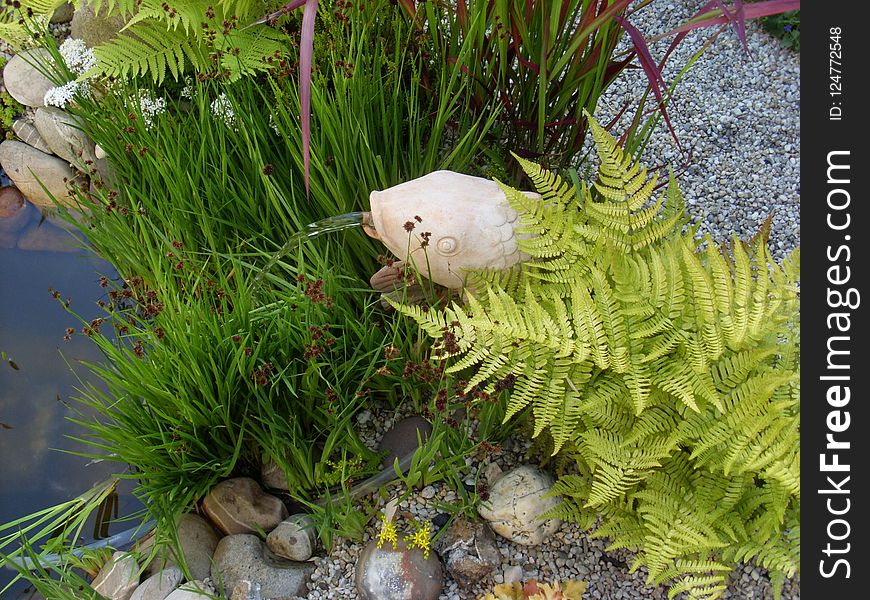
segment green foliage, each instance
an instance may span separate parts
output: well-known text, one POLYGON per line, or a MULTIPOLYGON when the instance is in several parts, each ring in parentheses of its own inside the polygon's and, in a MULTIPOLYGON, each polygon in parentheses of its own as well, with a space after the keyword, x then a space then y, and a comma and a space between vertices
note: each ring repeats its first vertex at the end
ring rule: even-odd
POLYGON ((219 3, 208 0, 182 0, 174 2, 170 10, 165 10, 166 3, 159 0, 145 0, 136 6, 135 12, 120 35, 94 49, 99 63, 90 74, 104 73, 109 76, 125 78, 144 75, 159 85, 169 74, 176 82, 182 74, 189 71, 215 74, 231 81, 243 76, 269 70, 276 56, 283 56, 288 50, 290 39, 287 35, 264 24, 248 28, 242 27, 260 17, 268 6, 251 2, 219 3))
POLYGON ((800 53, 800 10, 796 10, 764 18, 761 22, 764 29, 769 33, 781 39, 783 47, 791 49, 800 53))
MULTIPOLYGON (((513 0, 502 2, 473 0, 459 3, 437 2, 419 3, 415 18, 420 30, 417 41, 433 59, 427 68, 428 78, 438 81, 445 64, 460 63, 468 85, 465 101, 473 110, 501 109, 494 130, 503 165, 509 165, 508 148, 525 157, 533 156, 554 168, 575 167, 588 129, 582 110, 593 112, 599 97, 629 62, 616 54, 616 47, 623 33, 613 16, 624 15, 626 2, 600 3, 590 0, 571 0, 564 2, 513 0)), ((512 172, 514 180, 522 173, 512 172)))
POLYGON ((33 31, 44 31, 47 27, 49 20, 56 9, 68 0, 22 0, 20 9, 16 9, 11 6, 3 6, 0 10, 0 38, 7 42, 14 50, 18 51, 33 44, 33 31), (29 8, 32 12, 32 16, 25 19, 29 8))
POLYGON ((0 134, 5 134, 5 132, 10 131, 13 122, 24 110, 24 106, 17 102, 8 92, 4 91, 0 93, 0 134))
MULTIPOLYGON (((284 57, 293 47, 292 39, 283 31, 265 24, 246 27, 258 18, 280 6, 281 2, 272 1, 265 4, 247 1, 177 0, 170 5, 160 0, 99 0, 88 3, 102 15, 124 15, 128 22, 119 35, 94 49, 99 64, 81 78, 99 75, 124 78, 143 76, 160 85, 168 76, 177 81, 186 72, 205 73, 231 80, 269 70, 275 65, 275 56, 284 57)), ((0 18, 0 37, 18 49, 33 42, 33 33, 44 31, 53 12, 68 0, 23 0, 21 9, 6 9, 0 18), (32 10, 32 16, 24 19, 27 9, 32 10)), ((72 2, 78 8, 81 0, 72 2)))
MULTIPOLYGON (((64 503, 0 525, 0 566, 8 567, 17 571, 19 577, 27 579, 47 598, 70 599, 83 597, 72 592, 85 582, 85 589, 91 590, 82 577, 71 570, 57 569, 55 564, 65 562, 80 567, 91 565, 105 557, 105 553, 98 551, 77 552, 74 548, 77 541, 81 539, 89 520, 90 515, 111 498, 118 484, 117 478, 98 483, 82 494, 64 503), (37 549, 33 544, 38 541, 41 546, 37 549), (59 582, 51 575, 60 575, 59 582)), ((90 597, 99 598, 95 591, 90 597)), ((8 587, 0 590, 0 595, 5 591, 8 587)))
POLYGON ((525 415, 533 420, 535 437, 545 434, 556 451, 572 457, 578 469, 556 485, 565 500, 553 514, 589 523, 593 511, 601 514, 603 525, 596 533, 638 553, 634 567, 648 566, 650 582, 671 584, 672 595, 684 591, 692 598, 718 598, 734 562, 753 559, 772 571, 792 575, 799 565, 799 407, 798 252, 780 267, 773 263, 762 239, 751 245, 734 239, 729 246, 717 246, 711 238, 696 239, 692 230, 683 232, 683 201, 673 177, 664 192, 655 200, 655 183, 590 119, 601 162, 597 182, 576 188, 531 163, 519 160, 543 198, 536 200, 503 185, 507 198, 520 215, 520 246, 532 259, 510 274, 481 273, 469 291, 467 306, 456 304, 440 311, 398 305, 436 339, 440 357, 454 359, 447 372, 469 372, 468 387, 481 385, 488 392, 511 387, 505 419, 525 415))

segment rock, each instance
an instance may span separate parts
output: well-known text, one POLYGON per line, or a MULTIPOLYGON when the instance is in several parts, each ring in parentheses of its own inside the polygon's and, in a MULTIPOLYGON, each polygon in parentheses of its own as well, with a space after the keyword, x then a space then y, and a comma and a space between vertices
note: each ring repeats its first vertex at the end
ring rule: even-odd
POLYGON ((523 579, 523 574, 522 567, 515 565, 505 569, 503 573, 503 582, 506 584, 510 584, 515 582, 519 582, 523 579))
POLYGON ((113 554, 111 559, 101 569, 91 584, 94 590, 109 600, 129 600, 139 583, 139 566, 133 554, 118 551, 113 554))
POLYGON ((385 433, 378 446, 378 451, 388 451, 389 453, 382 462, 383 467, 392 466, 396 458, 400 459, 418 447, 418 431, 422 441, 426 441, 432 430, 432 426, 427 420, 419 416, 411 416, 400 421, 395 426, 385 433))
POLYGON ((78 173, 64 160, 40 151, 22 142, 8 140, 0 143, 0 165, 16 186, 33 204, 45 208, 55 208, 56 204, 52 201, 52 197, 62 204, 75 207, 75 202, 68 194, 67 181, 76 180, 78 173), (40 182, 46 187, 49 193, 42 189, 40 182))
POLYGON ((286 491, 290 489, 284 472, 275 460, 270 460, 262 464, 261 471, 261 483, 268 488, 286 491))
POLYGON ((259 583, 253 583, 247 580, 240 580, 233 589, 230 596, 230 600, 259 600, 262 598, 261 591, 261 587, 259 583))
POLYGON ((396 551, 387 545, 379 549, 375 540, 371 541, 362 552, 356 564, 355 579, 356 588, 363 600, 438 600, 443 584, 443 574, 441 564, 435 553, 431 553, 428 558, 424 559, 424 553, 418 549, 409 550, 403 540, 399 539, 396 551))
POLYGON ((76 239, 63 229, 50 225, 45 222, 37 222, 21 233, 17 242, 17 247, 22 250, 41 252, 78 252, 80 247, 76 239))
POLYGON ((130 600, 163 600, 173 592, 184 579, 181 570, 176 567, 169 567, 153 575, 140 584, 133 593, 130 600))
POLYGON ((295 514, 284 520, 267 536, 266 543, 269 549, 277 555, 284 558, 297 561, 307 561, 312 555, 316 545, 316 532, 314 528, 314 523, 309 514, 295 514))
POLYGON ((125 24, 124 18, 116 15, 108 16, 108 11, 104 3, 98 13, 93 10, 93 2, 83 0, 71 20, 71 37, 82 39, 89 48, 93 48, 117 36, 125 24))
POLYGON ((501 563, 501 554, 498 548, 494 534, 486 523, 474 523, 463 517, 459 517, 445 532, 435 545, 435 549, 441 556, 448 571, 461 587, 470 587, 488 577, 501 563))
POLYGON ((215 552, 212 570, 212 579, 222 582, 225 590, 233 590, 243 580, 260 584, 262 598, 272 598, 288 596, 305 596, 307 592, 307 582, 314 569, 313 563, 288 561, 273 554, 256 535, 246 534, 225 536, 220 542, 215 552))
MULTIPOLYGON (((177 536, 191 576, 195 580, 205 579, 211 575, 212 559, 216 548, 221 537, 206 519, 193 513, 188 513, 181 516, 177 523, 177 536)), ((166 566, 180 566, 177 557, 166 547, 158 551, 157 555, 148 570, 160 569, 166 566)))
POLYGON ((13 218, 19 214, 25 207, 25 200, 23 194, 16 188, 11 186, 0 189, 0 219, 4 220, 13 218))
POLYGON ((34 65, 49 65, 53 63, 50 53, 41 47, 22 51, 11 58, 3 70, 3 82, 8 93, 16 100, 25 106, 34 107, 44 107, 44 97, 46 92, 56 85, 34 65))
POLYGON ((165 600, 213 600, 217 591, 214 588, 208 581, 200 580, 196 580, 184 584, 167 596, 165 600))
POLYGON ((97 159, 102 159, 106 158, 107 155, 105 151, 99 144, 95 144, 94 151, 94 153, 97 159))
POLYGON ((56 8, 49 22, 53 24, 67 23, 71 21, 74 15, 75 10, 71 3, 66 3, 56 8))
POLYGON ((544 497, 550 490, 554 482, 551 476, 530 465, 524 465, 507 472, 493 484, 490 490, 489 502, 482 504, 478 509, 479 514, 488 522, 496 533, 516 543, 528 546, 540 545, 544 539, 557 531, 561 523, 558 519, 540 520, 539 516, 558 505, 561 500, 557 497, 544 497))
POLYGON ((49 154, 52 152, 51 149, 42 137, 32 122, 24 119, 18 119, 12 125, 12 130, 19 139, 25 143, 41 151, 49 154))
POLYGON ((498 479, 502 477, 503 472, 500 466, 496 462, 492 462, 487 465, 485 472, 485 476, 489 485, 492 486, 498 479))
POLYGON ((259 529, 269 532, 288 516, 288 511, 280 499, 264 492, 258 483, 252 478, 240 477, 219 482, 203 500, 203 508, 213 523, 226 534, 255 533, 259 529))
POLYGON ((34 125, 45 142, 50 147, 52 152, 75 166, 78 170, 87 173, 90 169, 92 164, 97 160, 94 151, 95 144, 81 129, 82 124, 80 120, 60 108, 52 107, 44 107, 37 110, 34 119, 34 125))

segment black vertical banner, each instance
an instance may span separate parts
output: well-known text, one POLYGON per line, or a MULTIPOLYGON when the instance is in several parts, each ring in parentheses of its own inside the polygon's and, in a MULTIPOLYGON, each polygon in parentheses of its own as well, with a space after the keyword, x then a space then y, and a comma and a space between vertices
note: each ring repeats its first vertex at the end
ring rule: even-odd
POLYGON ((867 409, 870 386, 870 352, 865 315, 870 306, 870 213, 867 209, 870 169, 868 158, 870 96, 867 91, 870 32, 867 27, 865 2, 805 2, 801 8, 801 220, 802 224, 801 317, 802 346, 801 391, 801 588, 804 599, 828 598, 847 599, 868 597, 866 577, 870 543, 866 512, 870 507, 870 416, 867 409))

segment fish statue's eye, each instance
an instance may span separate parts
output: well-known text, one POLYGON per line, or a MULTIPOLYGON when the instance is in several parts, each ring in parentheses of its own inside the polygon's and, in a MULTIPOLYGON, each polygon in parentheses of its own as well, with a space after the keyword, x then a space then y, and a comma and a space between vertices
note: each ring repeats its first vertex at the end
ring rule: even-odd
POLYGON ((448 236, 439 239, 435 245, 437 252, 443 256, 450 256, 457 253, 459 248, 459 243, 455 238, 448 236))

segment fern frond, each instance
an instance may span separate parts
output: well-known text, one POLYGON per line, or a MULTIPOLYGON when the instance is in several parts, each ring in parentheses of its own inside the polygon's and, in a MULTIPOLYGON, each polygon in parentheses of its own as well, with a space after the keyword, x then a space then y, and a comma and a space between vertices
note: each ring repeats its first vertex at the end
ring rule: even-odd
MULTIPOLYGON (((181 30, 167 30, 156 22, 147 22, 139 25, 135 30, 116 37, 97 47, 94 52, 99 64, 92 71, 104 72, 107 76, 125 79, 130 77, 150 75, 155 84, 160 85, 164 80, 168 71, 176 81, 184 71, 186 59, 195 65, 203 65, 205 60, 198 47, 194 46, 188 36, 181 30)), ((84 73, 83 78, 94 73, 84 73)))

